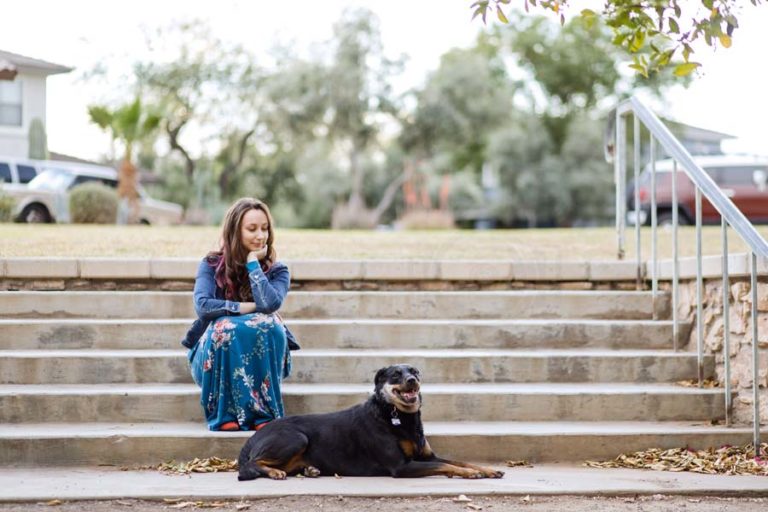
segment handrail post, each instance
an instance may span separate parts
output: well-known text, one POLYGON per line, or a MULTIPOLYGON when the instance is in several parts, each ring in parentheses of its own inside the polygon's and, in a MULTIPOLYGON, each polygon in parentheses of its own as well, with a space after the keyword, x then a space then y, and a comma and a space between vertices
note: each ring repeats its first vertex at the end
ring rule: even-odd
POLYGON ((731 382, 730 347, 730 294, 729 267, 727 221, 721 215, 721 235, 723 256, 722 267, 723 306, 724 352, 724 373, 726 426, 731 426, 732 403, 731 382))
POLYGON ((642 283, 642 271, 641 267, 642 263, 641 244, 640 204, 639 177, 641 141, 640 134, 640 119, 634 114, 633 125, 633 137, 634 141, 633 148, 634 198, 635 230, 636 258, 637 273, 636 280, 636 289, 641 291, 642 283))
POLYGON ((652 293, 653 315, 654 320, 658 320, 658 314, 657 310, 658 304, 658 269, 657 246, 657 224, 656 191, 656 143, 653 134, 650 134, 650 152, 651 174, 651 217, 652 271, 652 293))
POLYGON ((615 145, 614 168, 616 184, 616 212, 617 250, 617 256, 619 260, 623 260, 625 255, 624 238, 625 214, 625 200, 624 193, 626 169, 625 157, 626 147, 626 123, 624 118, 619 109, 617 109, 616 116, 616 140, 615 145))
POLYGON ((751 254, 751 300, 752 298, 751 311, 752 343, 752 354, 753 400, 753 407, 754 423, 753 442, 755 449, 755 457, 760 456, 760 418, 759 395, 759 370, 758 347, 758 311, 757 304, 758 300, 757 285, 757 256, 753 251, 751 254))
POLYGON ((703 287, 702 264, 702 201, 700 188, 696 187, 695 195, 696 223, 696 303, 697 318, 696 322, 697 330, 697 351, 698 373, 698 385, 700 389, 703 385, 703 346, 704 342, 703 337, 703 287))
POLYGON ((678 324, 679 276, 678 239, 678 209, 677 186, 677 161, 673 161, 672 179, 672 214, 673 230, 672 234, 673 240, 673 281, 672 285, 673 291, 672 304, 673 328, 673 350, 678 351, 678 341, 679 333, 678 324))

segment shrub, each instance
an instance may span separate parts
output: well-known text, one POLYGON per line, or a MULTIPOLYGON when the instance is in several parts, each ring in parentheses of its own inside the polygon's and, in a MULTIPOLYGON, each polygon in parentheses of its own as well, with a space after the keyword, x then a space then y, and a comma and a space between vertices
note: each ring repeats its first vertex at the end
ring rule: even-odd
POLYGON ((4 193, 0 189, 0 222, 11 222, 15 204, 14 198, 4 193))
POLYGON ((118 199, 116 191, 109 187, 100 183, 91 182, 76 186, 71 191, 69 197, 69 208, 71 223, 113 224, 116 223, 118 210, 118 199))

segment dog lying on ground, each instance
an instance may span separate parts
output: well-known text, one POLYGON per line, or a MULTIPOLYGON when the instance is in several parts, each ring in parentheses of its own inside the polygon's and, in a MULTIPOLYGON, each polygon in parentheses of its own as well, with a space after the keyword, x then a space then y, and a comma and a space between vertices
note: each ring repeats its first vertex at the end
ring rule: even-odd
POLYGON ((375 376, 374 394, 365 403, 334 413, 292 416, 276 420, 267 424, 247 441, 239 456, 239 480, 250 480, 263 476, 275 479, 284 479, 289 475, 302 474, 308 477, 327 475, 354 476, 389 476, 401 478, 443 475, 448 477, 477 478, 501 478, 504 473, 493 469, 439 458, 433 453, 424 435, 420 412, 421 404, 419 371, 407 365, 396 365, 380 369, 375 376))

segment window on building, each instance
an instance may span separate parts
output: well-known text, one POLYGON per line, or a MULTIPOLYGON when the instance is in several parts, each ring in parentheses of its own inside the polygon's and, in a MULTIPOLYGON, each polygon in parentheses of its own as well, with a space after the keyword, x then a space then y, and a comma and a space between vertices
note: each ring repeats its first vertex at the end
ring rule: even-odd
POLYGON ((4 81, 0 80, 0 125, 11 126, 22 126, 22 84, 18 81, 4 81))

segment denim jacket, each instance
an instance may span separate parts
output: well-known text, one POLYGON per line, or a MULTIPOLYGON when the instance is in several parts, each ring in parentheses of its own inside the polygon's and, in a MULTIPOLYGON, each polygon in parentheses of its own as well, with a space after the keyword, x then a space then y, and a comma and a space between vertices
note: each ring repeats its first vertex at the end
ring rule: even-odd
MULTIPOLYGON (((184 347, 193 348, 207 328, 211 321, 222 316, 240 315, 240 302, 224 299, 224 292, 215 282, 215 268, 204 257, 198 268, 193 294, 195 311, 198 317, 193 323, 181 343, 184 347)), ((246 264, 252 291, 253 300, 256 305, 256 312, 263 313, 272 313, 277 312, 288 292, 290 284, 290 276, 287 266, 279 262, 274 263, 265 274, 258 262, 254 261, 246 264)), ((298 350, 299 346, 288 329, 284 325, 290 350, 298 350)))

